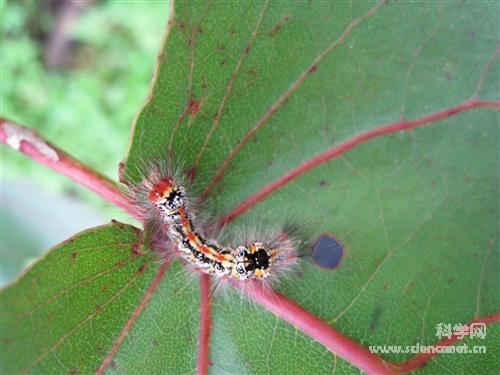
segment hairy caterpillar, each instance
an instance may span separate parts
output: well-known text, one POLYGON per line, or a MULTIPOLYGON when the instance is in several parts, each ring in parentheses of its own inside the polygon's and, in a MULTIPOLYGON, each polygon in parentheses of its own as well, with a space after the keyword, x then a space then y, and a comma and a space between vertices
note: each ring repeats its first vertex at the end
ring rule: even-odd
POLYGON ((151 176, 139 189, 139 201, 150 220, 155 224, 159 224, 162 233, 175 245, 178 252, 191 266, 202 272, 216 276, 222 279, 245 280, 259 279, 257 280, 274 279, 297 262, 296 244, 294 240, 286 235, 273 234, 271 239, 246 239, 236 246, 228 245, 222 247, 216 239, 207 239, 195 221, 184 187, 178 183, 179 179, 172 177, 173 173, 163 174, 155 167, 151 176))

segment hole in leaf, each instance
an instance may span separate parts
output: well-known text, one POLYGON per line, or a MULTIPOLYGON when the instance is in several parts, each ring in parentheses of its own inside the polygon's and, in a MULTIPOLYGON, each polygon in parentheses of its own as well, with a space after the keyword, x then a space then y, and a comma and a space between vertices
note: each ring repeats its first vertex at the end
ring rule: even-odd
POLYGON ((329 234, 322 234, 315 242, 312 257, 315 263, 319 266, 326 269, 333 270, 337 268, 341 261, 343 257, 345 248, 341 242, 333 236, 329 234))

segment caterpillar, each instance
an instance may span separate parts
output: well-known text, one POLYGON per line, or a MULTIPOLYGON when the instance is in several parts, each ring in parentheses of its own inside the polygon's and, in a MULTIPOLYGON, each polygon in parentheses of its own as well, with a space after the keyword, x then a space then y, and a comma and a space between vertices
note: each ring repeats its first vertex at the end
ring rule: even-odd
POLYGON ((223 246, 216 240, 205 236, 197 224, 186 195, 186 190, 171 174, 163 175, 156 169, 150 178, 142 186, 140 190, 141 202, 150 219, 161 227, 161 231, 175 246, 181 257, 195 269, 222 279, 229 279, 241 281, 248 280, 255 280, 274 279, 297 263, 296 241, 288 235, 274 233, 271 239, 246 240, 235 246, 229 245, 223 246))

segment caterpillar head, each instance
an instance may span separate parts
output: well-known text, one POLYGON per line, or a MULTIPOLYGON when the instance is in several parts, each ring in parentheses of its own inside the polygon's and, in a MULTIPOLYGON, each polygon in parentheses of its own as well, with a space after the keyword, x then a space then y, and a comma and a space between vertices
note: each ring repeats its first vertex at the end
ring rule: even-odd
POLYGON ((165 177, 158 182, 151 190, 149 193, 148 198, 152 205, 160 211, 169 214, 177 212, 180 208, 185 207, 186 203, 185 198, 185 190, 181 185, 176 185, 171 177, 165 177))
POLYGON ((268 278, 270 270, 274 261, 274 251, 260 242, 254 242, 248 247, 240 246, 236 249, 234 273, 235 278, 242 280, 253 277, 258 278, 268 278))

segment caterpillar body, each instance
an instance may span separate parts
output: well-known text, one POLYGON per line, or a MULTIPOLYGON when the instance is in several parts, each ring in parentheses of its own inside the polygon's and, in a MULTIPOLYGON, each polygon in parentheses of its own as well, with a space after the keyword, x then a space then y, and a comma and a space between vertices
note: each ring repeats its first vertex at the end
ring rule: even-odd
POLYGON ((175 244, 179 253, 185 260, 196 268, 207 274, 212 274, 218 277, 238 280, 259 279, 266 279, 276 275, 282 265, 289 267, 296 262, 293 240, 288 238, 275 239, 269 242, 257 241, 237 246, 222 246, 214 239, 206 239, 204 235, 195 229, 193 222, 193 217, 188 204, 184 187, 176 183, 172 177, 163 177, 156 183, 151 185, 148 195, 148 201, 155 210, 162 223, 166 233, 175 244))
POLYGON ((253 280, 268 281, 273 282, 297 264, 298 259, 296 239, 278 228, 273 231, 257 231, 240 233, 240 240, 225 246, 220 244, 220 236, 206 236, 203 229, 207 227, 196 218, 191 206, 189 197, 182 183, 181 173, 175 172, 169 162, 157 162, 140 169, 149 171, 142 183, 127 191, 138 216, 143 218, 145 225, 153 229, 153 243, 167 256, 172 255, 169 251, 173 247, 167 244, 173 244, 178 254, 196 271, 216 276, 219 280, 226 279, 245 282, 253 280))

